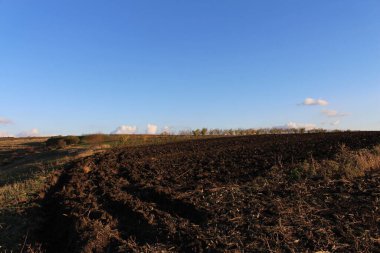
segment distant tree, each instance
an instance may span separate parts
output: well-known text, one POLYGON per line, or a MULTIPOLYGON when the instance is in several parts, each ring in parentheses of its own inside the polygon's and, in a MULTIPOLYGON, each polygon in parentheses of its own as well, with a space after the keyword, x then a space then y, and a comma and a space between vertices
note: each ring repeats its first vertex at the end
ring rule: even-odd
POLYGON ((208 132, 209 135, 218 135, 216 133, 216 129, 210 129, 208 132))
POLYGON ((223 130, 221 129, 210 129, 208 132, 209 135, 223 135, 223 130))
POLYGON ((178 133, 178 135, 192 135, 193 133, 193 131, 189 130, 180 130, 178 133))
MULTIPOLYGON (((318 133, 322 133, 328 131, 324 129, 315 129, 307 130, 304 128, 279 128, 273 127, 275 128, 266 128, 252 129, 254 128, 246 129, 239 128, 237 129, 209 129, 205 128, 192 130, 182 130, 177 133, 180 135, 187 135, 200 136, 209 135, 218 136, 225 135, 229 136, 240 135, 238 136, 244 135, 277 134, 291 134, 318 133)), ((338 129, 334 131, 339 131, 338 129)))
POLYGON ((235 130, 235 134, 241 136, 241 135, 245 135, 245 130, 241 128, 239 128, 235 130))
POLYGON ((257 134, 259 135, 263 133, 262 130, 263 129, 257 129, 256 131, 256 135, 257 134))
POLYGON ((290 129, 292 130, 292 133, 296 134, 297 132, 298 134, 299 130, 295 128, 290 129))
POLYGON ((196 129, 192 131, 192 132, 194 136, 199 136, 201 132, 201 130, 200 129, 196 129))
POLYGON ((319 128, 317 129, 313 129, 306 131, 309 133, 324 133, 327 131, 325 129, 319 128))
POLYGON ((282 130, 278 128, 273 128, 269 130, 271 134, 278 134, 282 133, 282 130))
POLYGON ((161 135, 171 135, 171 132, 169 128, 164 128, 161 133, 161 135))

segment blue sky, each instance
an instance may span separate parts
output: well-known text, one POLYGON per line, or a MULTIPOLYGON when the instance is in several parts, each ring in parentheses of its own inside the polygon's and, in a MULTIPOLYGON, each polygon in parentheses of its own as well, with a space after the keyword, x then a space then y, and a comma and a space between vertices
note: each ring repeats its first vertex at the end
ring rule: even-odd
POLYGON ((148 124, 156 125, 158 132, 166 126, 176 129, 204 127, 215 128, 250 128, 303 125, 327 128, 380 130, 380 1, 323 0, 317 1, 294 0, 282 1, 195 0, 189 1, 168 0, 110 1, 29 1, 0 0, 0 134, 18 135, 37 134, 78 134, 98 132, 108 133, 122 126, 136 127, 138 132, 145 132, 148 124), (305 98, 313 98, 316 105, 304 105, 305 98), (318 99, 327 101, 328 105, 318 105, 318 99))

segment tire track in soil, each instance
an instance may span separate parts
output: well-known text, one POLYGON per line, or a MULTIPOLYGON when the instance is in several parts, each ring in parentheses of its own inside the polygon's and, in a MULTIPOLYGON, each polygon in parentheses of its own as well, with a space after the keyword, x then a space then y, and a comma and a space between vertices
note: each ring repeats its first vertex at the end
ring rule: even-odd
MULTIPOLYGON (((183 252, 202 252, 205 248, 209 252, 219 252, 218 250, 210 248, 200 232, 200 226, 206 222, 208 214, 204 211, 199 210, 189 203, 183 202, 167 193, 168 189, 157 189, 137 184, 132 185, 124 181, 120 182, 120 178, 114 176, 110 181, 104 180, 99 184, 98 195, 98 201, 104 210, 114 218, 117 222, 117 229, 120 233, 122 239, 114 242, 112 247, 125 250, 132 250, 131 243, 127 242, 133 240, 137 245, 142 246, 149 244, 157 244, 166 245, 165 248, 177 249, 183 252)), ((97 178, 104 178, 104 173, 100 173, 97 178)))
POLYGON ((58 210, 63 210, 62 201, 63 203, 63 197, 56 194, 60 191, 68 184, 71 179, 71 175, 61 172, 59 176, 56 174, 57 182, 48 190, 40 204, 42 208, 39 211, 39 215, 46 218, 41 225, 41 228, 37 229, 34 236, 34 240, 39 242, 42 241, 47 252, 54 252, 56 247, 60 248, 60 252, 69 252, 73 244, 79 237, 78 231, 75 228, 75 222, 73 218, 63 214, 57 215, 58 210))
POLYGON ((125 196, 125 198, 116 198, 105 194, 104 199, 107 204, 103 205, 105 209, 117 222, 117 227, 122 239, 117 242, 114 246, 122 250, 133 250, 127 242, 131 240, 136 242, 138 246, 143 246, 149 244, 158 244, 165 245, 166 250, 170 248, 179 250, 183 252, 201 252, 203 248, 206 248, 206 242, 200 238, 201 236, 196 229, 192 229, 188 221, 173 218, 169 214, 158 209, 154 209, 152 205, 148 205, 137 200, 130 196, 125 196), (185 230, 185 225, 190 226, 185 230))
POLYGON ((194 205, 174 198, 167 192, 171 192, 167 189, 161 188, 156 188, 140 186, 133 185, 131 186, 123 187, 122 190, 128 193, 133 195, 143 201, 148 202, 155 203, 158 209, 169 213, 174 216, 176 215, 188 220, 193 223, 200 225, 206 223, 209 215, 206 211, 197 209, 194 205))

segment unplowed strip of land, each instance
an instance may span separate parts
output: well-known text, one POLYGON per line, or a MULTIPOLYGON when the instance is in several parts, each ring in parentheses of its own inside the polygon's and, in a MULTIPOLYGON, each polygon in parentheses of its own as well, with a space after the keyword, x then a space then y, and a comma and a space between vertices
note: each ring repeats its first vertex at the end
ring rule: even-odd
POLYGON ((318 177, 296 180, 290 177, 286 168, 310 158, 317 160, 333 158, 342 143, 354 150, 371 147, 380 143, 380 133, 370 132, 344 133, 289 135, 271 135, 223 138, 114 150, 107 153, 87 158, 63 171, 52 186, 43 201, 42 215, 44 219, 31 244, 36 245, 42 244, 42 248, 48 252, 312 252, 320 251, 341 252, 380 252, 380 175, 378 170, 350 180, 326 180, 318 177))

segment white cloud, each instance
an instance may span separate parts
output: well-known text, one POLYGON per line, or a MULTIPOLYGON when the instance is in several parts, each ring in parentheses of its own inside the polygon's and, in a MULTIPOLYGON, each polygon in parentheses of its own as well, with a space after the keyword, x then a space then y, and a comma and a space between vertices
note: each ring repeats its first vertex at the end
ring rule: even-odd
POLYGON ((334 117, 338 115, 338 112, 335 110, 322 110, 322 113, 327 116, 330 117, 334 117))
POLYGON ((124 125, 120 126, 115 130, 112 132, 110 133, 113 134, 135 134, 137 131, 137 127, 135 126, 124 125))
POLYGON ((299 123, 293 122, 289 122, 285 125, 280 127, 280 128, 287 129, 298 129, 305 128, 305 130, 310 130, 315 129, 318 127, 314 124, 308 123, 299 123))
POLYGON ((303 105, 315 105, 326 106, 330 103, 329 102, 323 99, 306 98, 302 104, 303 105))
POLYGON ((171 127, 167 126, 163 127, 163 128, 161 132, 163 134, 171 134, 172 132, 172 131, 171 127))
POLYGON ((157 133, 157 129, 158 129, 157 125, 152 124, 148 124, 147 127, 147 134, 155 134, 157 133))
POLYGON ((4 124, 3 125, 7 124, 11 124, 13 122, 11 120, 4 118, 0 117, 0 124, 4 124))
POLYGON ((334 110, 322 110, 322 114, 323 114, 329 117, 343 117, 349 115, 346 113, 339 113, 338 111, 334 110))
POLYGON ((340 124, 340 120, 337 120, 331 123, 330 124, 330 125, 335 126, 339 125, 340 124))
POLYGON ((17 133, 17 137, 37 137, 41 136, 38 129, 36 128, 33 129, 29 131, 25 131, 21 132, 18 134, 17 133))
POLYGON ((7 137, 13 137, 15 136, 6 132, 0 131, 0 138, 7 137))

